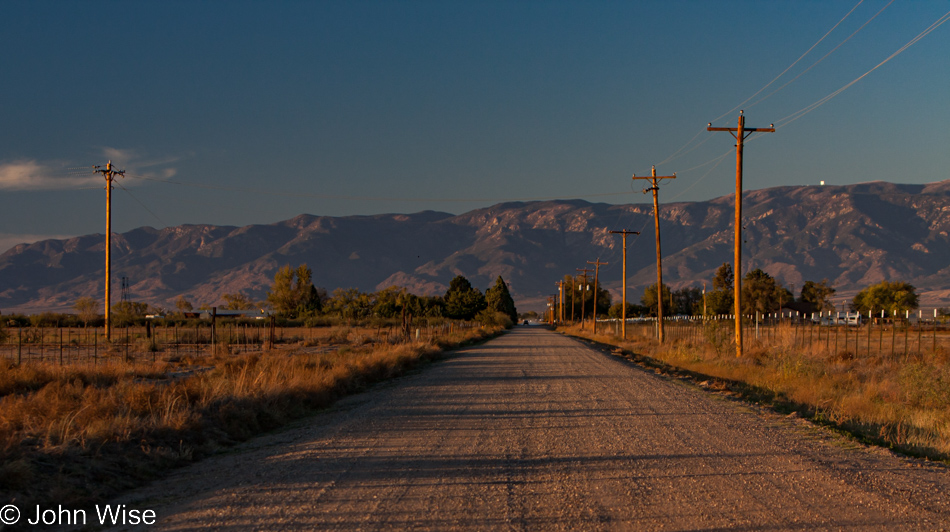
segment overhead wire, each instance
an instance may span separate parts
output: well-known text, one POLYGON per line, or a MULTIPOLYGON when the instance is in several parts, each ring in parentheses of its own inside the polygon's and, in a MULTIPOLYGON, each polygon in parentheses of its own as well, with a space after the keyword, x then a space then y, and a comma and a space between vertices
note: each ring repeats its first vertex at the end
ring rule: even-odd
POLYGON ((791 114, 776 121, 777 124, 776 129, 786 126, 808 114, 829 101, 849 88, 865 77, 885 64, 895 57, 902 53, 928 35, 950 19, 950 10, 927 28, 885 59, 863 74, 837 90, 805 107, 791 114))
MULTIPOLYGON (((864 0, 859 0, 849 11, 806 51, 773 79, 745 100, 716 118, 712 121, 717 121, 740 108, 774 83, 784 75, 804 58, 839 26, 862 4, 864 0)), ((708 137, 696 145, 686 150, 688 146, 706 130, 702 128, 691 139, 665 159, 656 165, 659 166, 692 152, 712 137, 708 137)), ((768 95, 752 104, 753 105, 759 103, 801 76, 801 73, 796 78, 785 84, 768 95)), ((852 34, 825 56, 822 60, 829 55, 855 34, 852 34)), ((862 27, 867 26, 867 21, 862 27)), ((871 20, 878 15, 876 14, 871 20)))
MULTIPOLYGON (((826 38, 856 10, 863 2, 863 0, 859 0, 855 6, 807 50, 784 70, 769 82, 745 100, 713 120, 714 122, 719 120, 742 107, 774 83, 796 65, 826 38)), ((861 26, 861 27, 815 63, 790 81, 763 98, 750 105, 754 105, 762 101, 783 88, 809 70, 840 47, 868 24, 872 20, 878 16, 884 9, 882 9, 861 26)), ((891 4, 895 0, 891 0, 885 8, 891 4)))
POLYGON ((115 181, 115 185, 126 192, 131 198, 135 201, 144 209, 149 213, 160 223, 165 227, 168 227, 169 225, 151 210, 140 200, 119 182, 115 181))
POLYGON ((798 79, 817 65, 839 48, 851 39, 893 3, 894 0, 890 0, 886 5, 861 26, 830 51, 793 78, 767 95, 749 105, 748 107, 752 107, 767 99, 798 79))

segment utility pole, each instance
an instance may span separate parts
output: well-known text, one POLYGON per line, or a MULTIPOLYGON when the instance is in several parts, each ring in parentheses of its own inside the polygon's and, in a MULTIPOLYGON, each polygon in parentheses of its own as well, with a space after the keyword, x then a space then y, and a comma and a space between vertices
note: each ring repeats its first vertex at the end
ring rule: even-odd
POLYGON ((632 234, 638 235, 641 233, 637 231, 619 230, 621 231, 609 231, 609 233, 622 235, 623 247, 623 257, 622 274, 623 278, 622 285, 622 338, 626 340, 626 297, 627 293, 626 282, 627 277, 626 268, 627 251, 626 240, 627 235, 632 234))
POLYGON ((564 281, 562 280, 556 283, 559 289, 559 305, 558 310, 559 322, 562 323, 564 322, 564 281))
POLYGON ((605 262, 601 263, 598 258, 595 262, 587 261, 588 264, 594 264, 595 266, 594 294, 593 301, 593 318, 592 325, 593 323, 592 331, 596 334, 596 323, 597 301, 597 296, 599 284, 598 283, 599 266, 610 264, 605 262))
POLYGON ((660 234, 658 200, 658 180, 667 179, 676 179, 675 173, 671 176, 657 176, 655 166, 651 169, 651 177, 638 177, 633 175, 632 179, 648 179, 652 181, 652 186, 644 190, 644 193, 652 190, 653 196, 656 247, 657 259, 657 301, 658 339, 660 343, 664 343, 664 336, 662 294, 662 278, 661 255, 660 234))
POLYGON ((775 132, 774 124, 770 124, 770 128, 746 128, 744 114, 740 109, 737 128, 720 128, 712 127, 711 123, 707 123, 707 131, 723 131, 730 132, 736 139, 736 188, 734 229, 735 233, 734 256, 734 291, 735 331, 736 353, 737 357, 743 357, 742 333, 741 298, 741 208, 742 184, 743 154, 743 141, 750 134, 754 132, 775 132))
POLYGON ((705 321, 707 313, 706 298, 706 283, 707 282, 703 281, 703 289, 702 293, 703 297, 703 318, 705 321))
POLYGON ((575 294, 577 285, 576 280, 576 275, 572 275, 571 296, 572 294, 571 303, 572 303, 571 308, 571 324, 575 323, 574 322, 575 312, 575 294))
POLYGON ((107 200, 106 219, 105 253, 105 329, 107 341, 111 341, 110 297, 111 271, 111 194, 113 187, 112 182, 116 176, 124 177, 125 171, 118 171, 114 170, 110 160, 104 168, 98 165, 93 167, 95 173, 102 173, 106 181, 107 200))
POLYGON ((588 269, 584 269, 576 268, 577 271, 583 272, 583 284, 581 288, 582 310, 581 316, 582 330, 584 325, 586 316, 586 295, 588 279, 587 278, 588 273, 593 270, 588 269))

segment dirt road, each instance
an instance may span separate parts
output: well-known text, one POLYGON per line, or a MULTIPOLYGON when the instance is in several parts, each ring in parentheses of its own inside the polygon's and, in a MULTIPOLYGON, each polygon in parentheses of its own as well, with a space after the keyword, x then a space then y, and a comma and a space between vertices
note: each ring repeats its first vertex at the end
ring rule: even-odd
POLYGON ((865 448, 821 431, 800 420, 763 412, 680 383, 666 381, 625 362, 538 327, 520 327, 499 339, 458 353, 423 370, 340 402, 335 408, 278 433, 259 438, 226 455, 209 459, 123 499, 133 508, 152 508, 158 513, 160 530, 260 530, 283 529, 346 530, 510 530, 795 530, 799 529, 924 530, 950 529, 950 468, 897 457, 883 450, 865 448))

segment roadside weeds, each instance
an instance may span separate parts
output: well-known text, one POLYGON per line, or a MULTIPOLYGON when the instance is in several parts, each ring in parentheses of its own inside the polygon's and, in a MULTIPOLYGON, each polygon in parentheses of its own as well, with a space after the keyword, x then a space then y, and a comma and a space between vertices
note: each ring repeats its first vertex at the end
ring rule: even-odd
POLYGON ((618 337, 592 333, 575 326, 558 328, 559 332, 589 343, 662 376, 688 381, 706 390, 761 406, 787 416, 798 416, 863 443, 883 447, 908 456, 950 463, 950 409, 943 403, 950 400, 944 389, 950 384, 950 367, 945 352, 906 361, 856 358, 845 353, 801 352, 756 346, 745 359, 737 359, 729 352, 718 352, 702 342, 673 340, 661 346, 653 338, 633 337, 624 342, 618 337))
POLYGON ((106 500, 114 495, 165 475, 171 469, 193 462, 328 407, 338 399, 438 359, 449 350, 481 342, 500 334, 503 328, 475 328, 432 340, 392 345, 351 344, 330 352, 276 351, 187 360, 178 365, 160 364, 69 365, 35 364, 20 367, 0 360, 0 500, 26 508, 35 505, 79 507, 106 500))

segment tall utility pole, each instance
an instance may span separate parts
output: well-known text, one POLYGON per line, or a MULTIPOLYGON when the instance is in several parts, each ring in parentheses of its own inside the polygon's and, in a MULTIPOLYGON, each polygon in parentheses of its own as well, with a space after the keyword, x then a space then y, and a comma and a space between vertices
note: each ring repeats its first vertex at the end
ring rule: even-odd
POLYGON ((586 295, 588 279, 587 277, 589 272, 593 270, 577 268, 576 270, 583 273, 583 284, 581 287, 582 310, 581 317, 582 329, 585 322, 586 314, 586 295))
POLYGON ((707 313, 706 298, 706 283, 707 282, 703 281, 703 288, 702 292, 703 298, 703 318, 705 321, 707 313))
POLYGON ((576 280, 576 275, 572 275, 571 293, 572 296, 571 301, 571 324, 573 324, 575 319, 575 294, 577 285, 576 280))
POLYGON ((626 268, 627 249, 626 244, 626 239, 627 235, 632 234, 638 235, 641 233, 637 231, 619 230, 621 231, 609 231, 609 233, 622 235, 623 247, 623 257, 622 274, 623 278, 622 285, 622 338, 626 340, 626 297, 627 293, 626 282, 627 277, 626 268))
POLYGON ((564 323, 564 281, 562 280, 556 283, 559 289, 559 296, 558 319, 560 323, 564 323))
POLYGON ((730 132, 736 139, 736 188, 734 229, 735 233, 734 256, 734 299, 736 356, 741 357, 743 353, 742 336, 741 293, 741 207, 742 185, 743 153, 743 142, 746 137, 753 132, 775 132, 774 124, 770 124, 770 128, 746 128, 744 113, 740 110, 737 128, 720 128, 712 127, 710 122, 707 126, 707 131, 723 131, 730 132))
POLYGON ((605 262, 601 263, 598 258, 595 262, 587 261, 588 264, 594 264, 595 266, 594 294, 593 301, 593 309, 592 332, 596 333, 596 323, 597 301, 597 296, 599 284, 598 283, 599 266, 610 264, 605 262))
POLYGON ((656 249, 657 259, 657 303, 658 339, 660 343, 664 343, 664 336, 662 294, 662 278, 661 255, 660 234, 658 200, 658 180, 667 179, 676 179, 675 173, 671 176, 657 176, 654 165, 651 170, 651 177, 638 177, 634 175, 631 179, 649 179, 652 183, 652 187, 646 189, 642 192, 652 191, 653 195, 656 249))
POLYGON ((113 188, 112 182, 116 176, 124 177, 125 171, 118 171, 114 170, 110 160, 104 168, 98 165, 93 167, 95 173, 102 173, 106 181, 107 200, 106 219, 105 252, 105 328, 107 341, 111 341, 110 299, 111 251, 111 192, 113 188))

